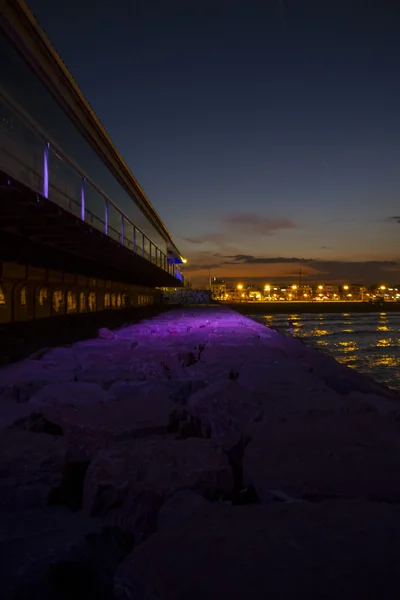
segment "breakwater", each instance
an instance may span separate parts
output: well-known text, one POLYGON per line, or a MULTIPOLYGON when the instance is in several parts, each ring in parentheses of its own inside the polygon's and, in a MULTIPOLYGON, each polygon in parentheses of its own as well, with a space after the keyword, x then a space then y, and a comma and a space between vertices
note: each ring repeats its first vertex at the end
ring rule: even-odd
POLYGON ((80 597, 110 600, 190 600, 255 597, 361 598, 379 589, 379 597, 397 598, 400 581, 398 558, 400 547, 399 471, 400 451, 399 395, 296 340, 284 336, 223 307, 188 308, 171 311, 117 330, 101 329, 95 338, 47 350, 0 369, 0 434, 3 571, 0 586, 1 597, 80 597))
POLYGON ((244 315, 257 314, 303 314, 310 313, 314 314, 335 313, 359 313, 394 312, 400 312, 400 303, 380 303, 380 304, 361 302, 264 302, 258 302, 248 302, 229 304, 228 307, 244 315))

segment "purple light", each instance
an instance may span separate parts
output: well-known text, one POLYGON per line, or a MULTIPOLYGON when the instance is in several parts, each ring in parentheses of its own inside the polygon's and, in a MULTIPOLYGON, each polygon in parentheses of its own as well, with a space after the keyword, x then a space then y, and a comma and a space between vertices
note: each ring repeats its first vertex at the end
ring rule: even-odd
POLYGON ((48 167, 48 163, 49 149, 50 145, 47 141, 45 144, 44 154, 43 175, 43 196, 48 199, 48 186, 49 182, 48 167))
POLYGON ((105 204, 105 229, 104 233, 108 235, 108 202, 106 199, 105 204))
POLYGON ((85 218, 85 186, 86 178, 82 178, 81 191, 81 218, 84 222, 85 218))

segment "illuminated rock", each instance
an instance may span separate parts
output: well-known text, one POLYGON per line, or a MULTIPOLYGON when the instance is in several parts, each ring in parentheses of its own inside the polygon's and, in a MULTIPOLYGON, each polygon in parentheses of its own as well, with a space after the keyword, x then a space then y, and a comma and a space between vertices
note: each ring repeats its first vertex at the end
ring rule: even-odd
POLYGON ((104 402, 109 402, 115 399, 113 395, 104 389, 97 383, 79 382, 68 382, 61 384, 52 384, 42 387, 29 401, 30 406, 39 407, 63 405, 69 405, 78 407, 87 404, 96 404, 104 402))

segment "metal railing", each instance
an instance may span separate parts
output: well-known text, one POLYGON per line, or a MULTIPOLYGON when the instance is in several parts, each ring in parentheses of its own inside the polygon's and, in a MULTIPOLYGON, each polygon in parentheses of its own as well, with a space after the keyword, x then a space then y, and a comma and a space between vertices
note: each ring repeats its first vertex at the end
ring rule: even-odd
POLYGON ((23 110, 19 108, 0 90, 0 168, 31 189, 47 198, 124 246, 182 282, 184 277, 174 262, 146 236, 104 192, 77 167, 73 160, 66 156, 33 121, 23 110))

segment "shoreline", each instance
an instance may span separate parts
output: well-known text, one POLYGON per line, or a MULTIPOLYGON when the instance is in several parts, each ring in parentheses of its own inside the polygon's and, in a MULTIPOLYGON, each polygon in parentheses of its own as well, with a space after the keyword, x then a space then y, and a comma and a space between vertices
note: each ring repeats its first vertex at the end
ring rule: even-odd
MULTIPOLYGON (((233 310, 219 306, 174 308, 115 330, 99 329, 97 337, 60 347, 48 348, 22 361, 0 368, 0 454, 3 462, 0 483, 4 523, 3 546, 11 545, 13 553, 5 553, 0 597, 12 598, 29 589, 33 597, 62 596, 65 577, 55 578, 53 570, 65 568, 65 548, 69 549, 68 559, 80 575, 90 572, 85 595, 106 600, 185 599, 245 598, 257 591, 257 597, 364 597, 366 568, 370 582, 377 581, 380 595, 390 599, 390 585, 400 586, 397 556, 400 552, 400 481, 400 395, 292 337, 285 336, 233 310)), ((79 596, 82 577, 71 578, 71 597, 79 596)))
POLYGON ((387 303, 378 305, 370 303, 354 302, 296 302, 254 302, 232 303, 222 305, 244 315, 257 314, 305 314, 354 313, 359 313, 363 314, 370 313, 400 312, 400 303, 387 303))

